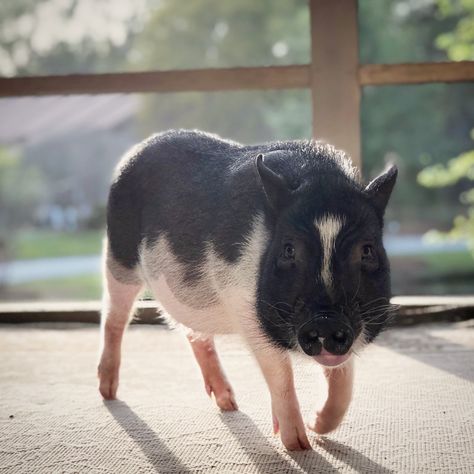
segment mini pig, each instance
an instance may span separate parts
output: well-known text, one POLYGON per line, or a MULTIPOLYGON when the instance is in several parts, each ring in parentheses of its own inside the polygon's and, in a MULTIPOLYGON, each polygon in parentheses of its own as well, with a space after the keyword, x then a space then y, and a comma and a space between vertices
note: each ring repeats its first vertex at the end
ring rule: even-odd
POLYGON ((234 393, 222 369, 213 341, 213 334, 238 332, 243 336, 259 364, 270 391, 274 431, 280 432, 283 443, 288 450, 310 449, 294 386, 290 353, 298 351, 322 366, 328 382, 328 399, 308 427, 321 434, 331 431, 339 425, 350 403, 353 380, 353 356, 374 339, 384 326, 391 312, 389 266, 382 242, 383 214, 397 177, 397 168, 392 167, 363 187, 357 171, 343 152, 318 141, 283 141, 247 146, 199 131, 173 130, 149 138, 131 150, 118 166, 110 191, 107 212, 107 238, 105 246, 105 290, 102 320, 102 353, 98 369, 101 395, 107 399, 115 399, 118 385, 122 335, 128 323, 134 300, 145 285, 151 290, 159 303, 174 320, 189 329, 188 338, 202 373, 207 394, 213 394, 221 410, 237 410, 234 393))

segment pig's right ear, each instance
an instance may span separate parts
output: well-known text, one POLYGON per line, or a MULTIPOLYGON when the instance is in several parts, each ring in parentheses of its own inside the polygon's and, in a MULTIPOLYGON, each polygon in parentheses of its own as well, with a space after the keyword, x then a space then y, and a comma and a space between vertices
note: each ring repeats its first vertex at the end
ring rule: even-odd
POLYGON ((271 170, 264 162, 264 158, 263 154, 259 154, 256 159, 256 166, 267 198, 270 205, 276 212, 287 205, 291 195, 291 190, 285 178, 271 170))
POLYGON ((379 215, 383 217, 385 210, 397 178, 398 171, 396 165, 391 165, 380 175, 371 181, 366 187, 364 191, 371 200, 379 215))

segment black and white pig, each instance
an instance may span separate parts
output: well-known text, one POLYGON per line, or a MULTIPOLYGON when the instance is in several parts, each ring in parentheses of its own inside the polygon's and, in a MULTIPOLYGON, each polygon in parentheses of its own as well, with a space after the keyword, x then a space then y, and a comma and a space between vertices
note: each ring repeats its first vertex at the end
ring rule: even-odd
POLYGON ((321 434, 331 431, 339 425, 349 405, 353 381, 353 354, 375 338, 384 326, 391 310, 389 266, 382 241, 383 214, 398 173, 394 166, 363 187, 357 171, 343 152, 318 141, 284 141, 247 146, 198 131, 177 130, 154 135, 132 149, 119 164, 110 190, 107 213, 107 239, 105 247, 105 292, 102 319, 102 353, 98 369, 101 395, 107 399, 115 399, 118 385, 122 338, 136 297, 146 284, 172 319, 189 328, 188 337, 202 373, 208 394, 213 393, 218 406, 225 411, 238 409, 233 391, 222 369, 212 339, 214 334, 238 332, 243 336, 256 357, 270 390, 274 430, 280 432, 283 444, 291 451, 310 448, 294 387, 290 352, 299 351, 323 366, 328 383, 328 399, 309 427, 321 434))

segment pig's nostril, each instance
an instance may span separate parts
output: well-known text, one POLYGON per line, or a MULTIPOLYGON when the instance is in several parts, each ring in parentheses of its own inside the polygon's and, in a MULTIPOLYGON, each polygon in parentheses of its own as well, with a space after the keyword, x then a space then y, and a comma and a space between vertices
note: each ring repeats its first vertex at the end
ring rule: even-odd
POLYGON ((339 330, 335 332, 332 337, 334 341, 340 344, 343 344, 347 342, 347 336, 345 332, 341 330, 339 330))
POLYGON ((299 343, 304 352, 309 355, 313 356, 319 354, 321 351, 322 345, 320 339, 320 332, 316 329, 312 329, 306 328, 310 330, 299 331, 298 338, 299 343))

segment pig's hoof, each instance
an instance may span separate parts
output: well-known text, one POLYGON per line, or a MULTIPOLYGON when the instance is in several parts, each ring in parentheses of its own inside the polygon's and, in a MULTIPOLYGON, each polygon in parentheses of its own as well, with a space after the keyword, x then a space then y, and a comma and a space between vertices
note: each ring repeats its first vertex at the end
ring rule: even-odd
POLYGON ((108 369, 102 368, 100 364, 98 368, 99 386, 99 390, 103 398, 107 400, 111 400, 116 399, 117 390, 119 381, 118 370, 108 369))
POLYGON ((308 439, 304 425, 299 411, 289 416, 281 416, 279 420, 273 409, 273 428, 274 434, 280 433, 281 440, 286 449, 290 451, 299 451, 312 449, 311 445, 308 439))
POLYGON ((334 416, 336 415, 327 415, 318 411, 316 421, 314 425, 309 425, 307 427, 318 434, 323 435, 333 431, 339 426, 343 419, 344 415, 334 416))
POLYGON ((234 411, 238 409, 238 408, 232 388, 228 382, 224 381, 220 381, 218 382, 206 383, 205 387, 207 392, 209 396, 213 395, 216 403, 221 410, 226 411, 234 411))
POLYGON ((293 429, 288 432, 281 431, 281 436, 282 442, 286 449, 290 451, 297 451, 308 450, 312 449, 304 429, 304 425, 300 430, 296 425, 293 429))

